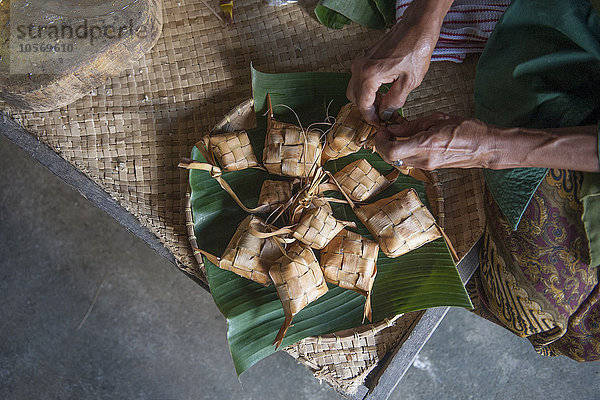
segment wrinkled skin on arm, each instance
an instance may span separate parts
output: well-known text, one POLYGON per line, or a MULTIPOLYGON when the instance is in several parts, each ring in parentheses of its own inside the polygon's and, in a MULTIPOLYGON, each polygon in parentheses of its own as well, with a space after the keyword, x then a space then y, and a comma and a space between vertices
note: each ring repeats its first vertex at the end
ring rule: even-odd
POLYGON ((598 126, 588 126, 546 129, 512 128, 501 128, 486 124, 477 119, 456 117, 441 113, 435 113, 429 116, 404 123, 381 128, 375 138, 375 147, 384 160, 391 163, 401 159, 405 165, 428 170, 443 168, 479 168, 502 169, 521 167, 531 167, 554 168, 593 172, 600 171, 598 159, 598 126))

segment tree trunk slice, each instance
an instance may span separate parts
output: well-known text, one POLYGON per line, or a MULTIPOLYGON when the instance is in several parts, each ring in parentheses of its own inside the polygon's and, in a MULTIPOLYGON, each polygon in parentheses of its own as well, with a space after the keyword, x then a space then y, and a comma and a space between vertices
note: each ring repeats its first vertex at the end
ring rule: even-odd
POLYGON ((149 51, 158 40, 162 27, 162 0, 117 0, 107 1, 87 0, 35 1, 11 0, 0 3, 0 26, 11 27, 0 32, 0 98, 13 106, 29 111, 49 111, 74 102, 105 82, 108 78, 117 75, 149 51), (44 46, 45 51, 38 50, 22 51, 26 44, 44 46))

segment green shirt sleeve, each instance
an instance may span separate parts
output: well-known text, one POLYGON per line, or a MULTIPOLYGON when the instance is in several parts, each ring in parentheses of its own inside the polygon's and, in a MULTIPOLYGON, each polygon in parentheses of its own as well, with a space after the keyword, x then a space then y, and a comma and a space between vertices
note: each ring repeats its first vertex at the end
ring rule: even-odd
POLYGON ((598 147, 597 147, 599 162, 599 168, 600 166, 600 120, 598 123, 598 147))
POLYGON ((600 173, 585 173, 581 190, 581 200, 583 204, 583 210, 582 219, 587 237, 590 251, 590 265, 595 267, 600 265, 600 173))

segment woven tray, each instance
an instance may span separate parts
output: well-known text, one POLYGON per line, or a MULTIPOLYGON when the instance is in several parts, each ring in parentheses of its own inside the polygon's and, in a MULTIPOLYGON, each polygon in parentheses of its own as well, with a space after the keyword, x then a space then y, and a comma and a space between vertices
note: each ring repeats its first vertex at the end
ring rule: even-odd
MULTIPOLYGON (((381 323, 366 325, 328 335, 307 338, 284 349, 291 355, 313 371, 316 378, 324 380, 342 394, 353 394, 386 353, 402 343, 407 337, 422 315, 421 311, 399 316, 393 316, 381 323)), ((475 190, 476 186, 482 188, 479 171, 461 170, 435 170, 427 173, 433 183, 425 185, 429 202, 439 224, 446 229, 445 222, 450 222, 448 235, 454 240, 460 257, 464 256, 481 234, 483 215, 477 211, 482 209, 482 192, 475 190), (452 216, 446 219, 445 202, 446 196, 452 203, 450 209, 452 216)), ((223 133, 254 128, 256 123, 253 99, 248 99, 230 111, 210 132, 223 133)), ((191 195, 187 191, 185 214, 189 242, 192 249, 198 248, 191 205, 191 195)), ((203 258, 201 252, 193 251, 194 256, 201 271, 205 273, 203 258)), ((185 270, 192 274, 194 270, 185 270)))

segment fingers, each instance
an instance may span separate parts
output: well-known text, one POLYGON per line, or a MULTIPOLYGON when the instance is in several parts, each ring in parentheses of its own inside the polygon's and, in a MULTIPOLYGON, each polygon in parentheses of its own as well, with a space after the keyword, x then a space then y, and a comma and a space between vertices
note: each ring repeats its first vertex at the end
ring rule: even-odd
POLYGON ((384 160, 388 163, 393 164, 393 162, 399 159, 398 152, 399 142, 394 141, 390 140, 390 132, 385 128, 381 128, 377 133, 375 137, 375 146, 376 150, 384 160))
POLYGON ((375 103, 377 92, 381 84, 380 78, 370 65, 365 62, 365 50, 354 60, 351 69, 352 75, 346 92, 347 98, 358 107, 365 120, 370 123, 375 125, 379 125, 380 121, 377 114, 375 103))
POLYGON ((392 113, 403 106, 409 93, 414 88, 407 75, 403 74, 395 80, 388 92, 384 94, 379 108, 380 115, 383 120, 387 120, 391 117, 392 113))
POLYGON ((390 135, 397 137, 406 137, 411 136, 419 132, 422 132, 433 128, 441 122, 443 122, 449 119, 448 115, 440 112, 436 112, 428 116, 406 122, 407 123, 396 124, 387 126, 390 135))
POLYGON ((377 115, 375 104, 376 95, 379 85, 373 83, 369 81, 360 82, 359 78, 355 78, 356 75, 353 75, 349 84, 346 94, 349 100, 356 104, 364 118, 368 122, 372 124, 378 125, 380 121, 377 115))

